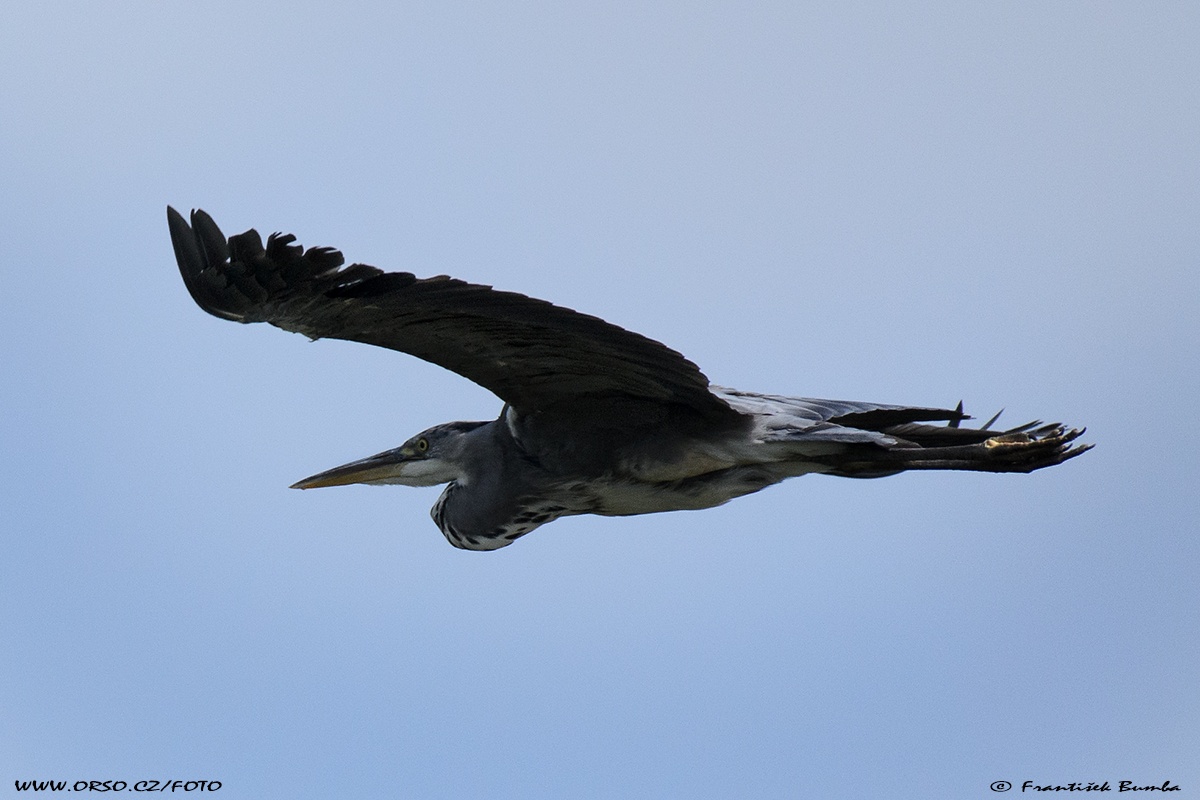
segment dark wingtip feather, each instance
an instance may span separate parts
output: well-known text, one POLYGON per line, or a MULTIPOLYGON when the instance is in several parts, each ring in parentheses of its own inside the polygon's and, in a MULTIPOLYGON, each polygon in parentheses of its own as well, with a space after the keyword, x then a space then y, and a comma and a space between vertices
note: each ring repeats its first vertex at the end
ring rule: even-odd
POLYGON ((181 274, 190 291, 193 287, 194 279, 204 267, 203 255, 190 227, 181 214, 168 204, 167 209, 167 216, 173 248, 181 274))
POLYGON ((230 260, 230 244, 220 229, 208 214, 198 209, 192 211, 190 225, 177 210, 168 205, 167 213, 170 232, 178 266, 186 287, 196 303, 208 313, 226 320, 245 322, 245 307, 247 303, 244 287, 237 286, 231 274, 226 274, 225 268, 230 260))
POLYGON ((230 254, 229 246, 225 236, 212 218, 207 213, 200 209, 195 209, 191 215, 192 227, 205 256, 206 264, 209 268, 215 268, 229 260, 230 254))
POLYGON ((224 238, 219 229, 204 212, 192 211, 192 221, 200 230, 193 229, 179 212, 168 204, 167 217, 174 252, 183 281, 194 301, 206 312, 225 319, 238 320, 237 316, 223 311, 215 304, 216 299, 206 285, 206 274, 213 266, 211 259, 214 251, 220 253, 225 249, 224 238), (221 245, 216 244, 219 237, 221 245))

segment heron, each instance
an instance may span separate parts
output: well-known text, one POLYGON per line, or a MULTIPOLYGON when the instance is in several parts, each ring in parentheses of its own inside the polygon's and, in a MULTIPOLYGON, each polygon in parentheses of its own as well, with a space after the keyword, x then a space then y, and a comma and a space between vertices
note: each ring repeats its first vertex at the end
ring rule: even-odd
POLYGON ((696 364, 666 345, 603 320, 543 300, 445 276, 423 278, 357 263, 346 266, 342 253, 330 247, 301 247, 292 234, 271 234, 265 243, 255 229, 227 238, 204 210, 192 210, 189 221, 168 205, 168 224, 178 266, 189 294, 203 310, 219 318, 245 323, 263 322, 310 337, 350 340, 403 352, 452 371, 491 391, 503 402, 498 418, 486 421, 456 421, 433 426, 396 447, 304 478, 291 486, 300 490, 351 484, 425 486, 446 484, 430 515, 451 545, 467 550, 494 551, 558 517, 585 514, 621 516, 716 507, 790 478, 811 473, 873 479, 909 470, 956 470, 1025 473, 1066 462, 1093 447, 1075 442, 1085 430, 1040 421, 994 431, 995 416, 978 428, 966 427, 962 402, 953 409, 794 397, 743 391, 712 385, 696 364))

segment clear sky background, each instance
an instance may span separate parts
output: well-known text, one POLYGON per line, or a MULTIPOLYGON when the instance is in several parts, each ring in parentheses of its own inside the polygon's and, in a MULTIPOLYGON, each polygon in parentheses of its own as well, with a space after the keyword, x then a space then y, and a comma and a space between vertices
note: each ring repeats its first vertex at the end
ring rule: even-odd
POLYGON ((438 3, 7 3, 0 13, 0 787, 19 779, 215 779, 230 797, 577 798, 990 798, 993 780, 1173 782, 1200 799, 1200 517, 1197 419, 1200 276, 1200 6, 1194 3, 726 3, 438 3), (453 550, 427 516, 438 490, 360 487, 299 493, 286 487, 307 474, 384 449, 441 420, 494 418, 501 403, 470 382, 401 354, 218 321, 194 306, 175 269, 163 208, 206 208, 228 232, 285 230, 387 269, 460 276, 573 306, 669 343, 725 386, 798 395, 965 407, 976 415, 1085 424, 1096 450, 1070 464, 1024 477, 928 472, 865 482, 808 476, 712 511, 555 522, 498 553, 453 550))

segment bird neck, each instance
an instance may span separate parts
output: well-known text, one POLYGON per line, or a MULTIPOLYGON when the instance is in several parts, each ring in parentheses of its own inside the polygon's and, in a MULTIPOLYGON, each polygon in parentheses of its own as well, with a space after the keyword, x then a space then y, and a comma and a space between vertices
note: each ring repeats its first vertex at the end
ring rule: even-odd
POLYGON ((453 543, 456 537, 487 537, 513 517, 522 501, 531 493, 532 487, 525 458, 515 446, 505 424, 498 420, 468 432, 463 438, 456 460, 461 466, 460 474, 446 486, 431 512, 436 523, 453 543))

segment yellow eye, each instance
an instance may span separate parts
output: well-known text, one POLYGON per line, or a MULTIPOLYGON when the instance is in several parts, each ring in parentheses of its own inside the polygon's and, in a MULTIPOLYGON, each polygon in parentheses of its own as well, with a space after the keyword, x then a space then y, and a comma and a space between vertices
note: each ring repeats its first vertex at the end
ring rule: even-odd
POLYGON ((418 452, 423 453, 427 452, 429 445, 428 441, 424 438, 419 438, 416 443, 416 448, 418 452))

